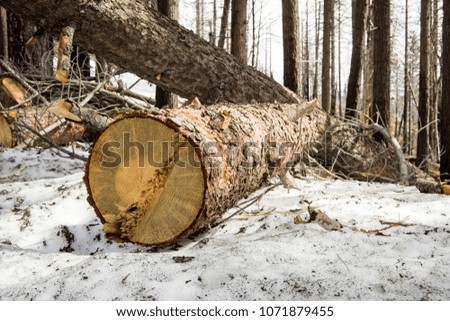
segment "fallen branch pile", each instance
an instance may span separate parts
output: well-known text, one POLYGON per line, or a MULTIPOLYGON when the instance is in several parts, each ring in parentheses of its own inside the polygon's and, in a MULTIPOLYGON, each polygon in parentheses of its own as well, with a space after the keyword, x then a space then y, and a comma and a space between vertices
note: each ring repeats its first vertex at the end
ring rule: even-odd
POLYGON ((49 145, 66 145, 78 140, 93 141, 118 113, 149 109, 154 105, 154 99, 140 95, 121 85, 121 81, 114 81, 119 85, 113 86, 114 75, 107 72, 97 72, 97 76, 86 79, 79 78, 74 70, 71 75, 64 83, 53 77, 45 76, 35 73, 24 73, 7 61, 0 59, 0 145, 11 147, 18 145, 22 146, 49 145))

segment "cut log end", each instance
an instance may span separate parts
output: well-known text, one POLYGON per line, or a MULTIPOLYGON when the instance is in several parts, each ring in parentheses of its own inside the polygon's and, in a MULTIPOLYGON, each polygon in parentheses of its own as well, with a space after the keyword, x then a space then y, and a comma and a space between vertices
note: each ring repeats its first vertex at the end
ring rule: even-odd
POLYGON ((85 178, 89 193, 90 201, 104 225, 104 233, 108 238, 148 245, 159 245, 171 243, 181 238, 196 221, 201 212, 205 192, 204 173, 195 149, 191 142, 163 123, 148 117, 129 117, 116 121, 105 130, 94 145, 89 159, 85 178))
POLYGON ((14 147, 14 142, 13 133, 11 127, 4 116, 0 114, 0 146, 8 148, 10 148, 14 147))

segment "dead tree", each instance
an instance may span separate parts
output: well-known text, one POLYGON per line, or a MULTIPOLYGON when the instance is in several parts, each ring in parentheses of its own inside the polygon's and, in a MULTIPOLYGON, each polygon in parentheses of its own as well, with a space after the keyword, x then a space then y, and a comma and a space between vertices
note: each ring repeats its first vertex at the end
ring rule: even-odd
POLYGON ((358 104, 360 94, 362 67, 362 55, 365 42, 365 35, 366 29, 365 25, 368 5, 367 0, 352 0, 352 32, 353 42, 350 72, 348 83, 348 88, 346 104, 346 112, 345 114, 347 118, 356 118, 360 115, 357 114, 358 104))
POLYGON ((333 0, 324 0, 324 14, 323 45, 322 68, 322 102, 324 110, 329 114, 331 110, 331 87, 330 71, 331 65, 331 23, 333 6, 332 2, 333 0))
POLYGON ((426 168, 429 155, 428 140, 429 136, 428 121, 430 86, 430 50, 431 24, 430 26, 431 18, 431 0, 421 0, 421 20, 420 43, 420 72, 419 107, 418 133, 417 146, 417 152, 416 165, 422 168, 426 168))
POLYGON ((440 137, 442 152, 440 162, 441 160, 441 180, 444 182, 450 182, 450 91, 447 89, 450 88, 450 1, 446 0, 444 2, 443 42, 443 48, 442 59, 443 63, 442 76, 442 92, 441 107, 440 137))
MULTIPOLYGON (((175 95, 157 86, 156 91, 156 107, 163 108, 161 107, 167 106, 170 108, 174 108, 178 107, 178 97, 175 95)), ((179 16, 179 5, 178 0, 158 0, 158 11, 164 15, 178 22, 179 16)))
POLYGON ((58 30, 70 20, 76 29, 74 41, 90 52, 102 57, 108 57, 108 61, 117 65, 167 90, 186 98, 198 97, 202 103, 210 104, 220 101, 239 103, 247 103, 252 101, 290 103, 298 102, 298 98, 291 92, 267 76, 251 67, 244 66, 226 52, 202 39, 172 20, 149 8, 146 1, 116 0, 95 1, 69 0, 58 2, 47 0, 28 1, 22 0, 4 0, 1 4, 8 9, 40 23, 43 27, 53 30, 58 30))
POLYGON ((301 48, 299 25, 299 15, 298 0, 282 0, 283 26, 283 34, 284 64, 284 85, 300 96, 302 93, 302 73, 300 52, 301 48))
POLYGON ((373 46, 374 50, 373 57, 374 61, 373 62, 373 101, 371 117, 374 122, 377 122, 389 130, 390 130, 390 81, 391 77, 390 73, 391 69, 390 65, 391 61, 391 39, 390 35, 391 31, 391 0, 377 0, 373 2, 374 31, 373 46))
POLYGON ((231 0, 224 0, 223 11, 221 22, 219 37, 218 45, 221 49, 225 47, 225 43, 226 33, 228 28, 228 24, 230 8, 231 0))
POLYGON ((232 12, 231 35, 231 54, 234 55, 241 64, 246 65, 247 63, 247 0, 232 0, 232 12))

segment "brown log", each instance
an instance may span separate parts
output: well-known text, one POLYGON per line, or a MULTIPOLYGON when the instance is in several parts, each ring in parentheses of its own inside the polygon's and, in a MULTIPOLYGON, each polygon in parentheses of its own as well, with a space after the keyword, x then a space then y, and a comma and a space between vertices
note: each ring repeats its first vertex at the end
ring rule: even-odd
POLYGON ((101 57, 106 57, 111 62, 165 89, 186 98, 198 97, 202 103, 211 104, 221 101, 237 103, 266 102, 295 103, 299 102, 298 98, 291 92, 267 76, 251 67, 242 65, 231 55, 204 40, 167 17, 148 7, 148 1, 140 0, 105 0, 101 1, 67 0, 58 1, 44 0, 29 1, 25 0, 2 0, 2 6, 27 19, 38 21, 40 26, 57 31, 69 23, 75 27, 74 42, 89 51, 101 57))
POLYGON ((225 210, 235 205, 237 201, 264 185, 270 177, 283 173, 298 157, 303 145, 319 136, 326 129, 317 125, 326 123, 326 115, 319 109, 301 119, 301 129, 294 120, 305 110, 311 109, 310 104, 296 105, 265 104, 244 106, 228 105, 214 105, 207 108, 193 105, 177 109, 126 114, 107 127, 94 145, 86 169, 85 181, 88 189, 89 201, 104 224, 104 231, 108 238, 148 245, 159 245, 173 243, 190 235, 219 219, 225 210))
POLYGON ((0 146, 4 147, 11 148, 14 146, 14 139, 12 130, 9 124, 6 120, 5 115, 4 117, 1 113, 0 116, 0 146))
POLYGON ((45 143, 41 139, 25 127, 30 128, 54 143, 56 145, 66 145, 76 141, 82 138, 86 128, 82 125, 71 122, 67 122, 63 119, 47 111, 45 107, 34 107, 21 108, 4 114, 0 114, 0 146, 11 148, 18 145, 25 146, 39 146, 45 143))

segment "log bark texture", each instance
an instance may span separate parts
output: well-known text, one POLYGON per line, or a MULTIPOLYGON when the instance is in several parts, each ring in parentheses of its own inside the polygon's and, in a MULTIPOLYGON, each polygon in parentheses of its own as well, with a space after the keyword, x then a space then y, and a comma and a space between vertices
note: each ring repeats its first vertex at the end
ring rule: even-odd
POLYGON ((312 114, 302 115, 311 107, 273 104, 251 106, 217 105, 207 107, 189 106, 185 108, 127 114, 114 122, 106 129, 94 145, 86 170, 85 181, 88 188, 89 201, 104 224, 104 232, 109 238, 149 245, 171 244, 185 238, 220 218, 226 209, 234 206, 236 202, 264 185, 270 177, 284 172, 298 157, 307 142, 318 139, 325 130, 325 126, 318 128, 318 124, 325 124, 326 114, 317 108, 312 114), (300 128, 294 120, 303 115, 300 128))
POLYGON ((107 57, 109 61, 163 88, 186 98, 199 97, 202 103, 208 104, 223 101, 236 103, 265 102, 297 103, 298 99, 294 94, 262 73, 250 67, 242 65, 233 57, 221 49, 200 38, 174 21, 149 8, 145 0, 106 0, 102 1, 76 0, 63 0, 59 1, 43 0, 30 1, 22 0, 2 0, 1 5, 24 18, 36 21, 43 27, 55 31, 69 23, 76 27, 74 42, 89 51, 103 57, 107 57))

